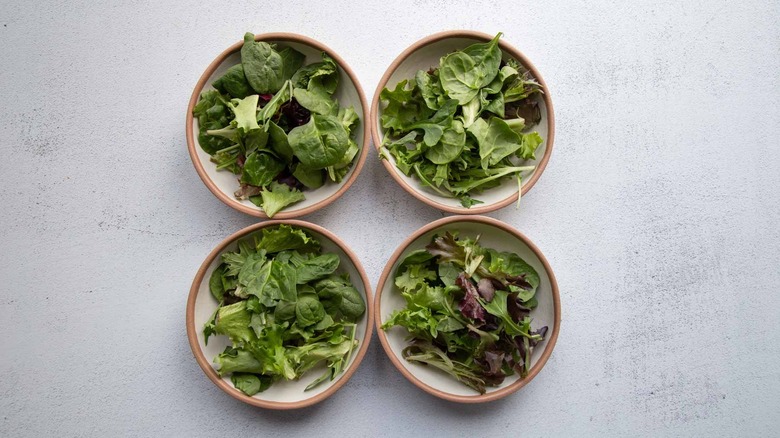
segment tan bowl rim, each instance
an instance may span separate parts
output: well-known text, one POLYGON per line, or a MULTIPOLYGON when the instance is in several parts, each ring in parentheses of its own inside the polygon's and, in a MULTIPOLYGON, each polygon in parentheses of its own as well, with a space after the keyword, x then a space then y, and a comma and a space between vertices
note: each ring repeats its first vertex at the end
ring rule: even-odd
MULTIPOLYGON (((487 41, 493 40, 494 36, 482 32, 467 30, 451 30, 433 34, 414 43, 401 53, 390 65, 380 80, 373 97, 371 106, 370 125, 371 135, 377 151, 381 151, 381 141, 378 130, 379 104, 380 93, 385 87, 390 77, 400 64, 414 52, 423 47, 441 40, 452 38, 466 38, 487 41)), ((548 132, 545 153, 537 164, 533 174, 529 180, 523 184, 521 195, 525 195, 534 185, 541 176, 551 156, 554 141, 555 121, 552 100, 550 96, 549 88, 534 64, 521 52, 500 38, 499 46, 503 52, 518 60, 524 67, 528 68, 541 85, 544 92, 542 96, 546 106, 548 132)), ((450 213, 474 215, 488 213, 502 208, 518 200, 518 193, 516 193, 494 204, 469 208, 446 205, 429 199, 417 191, 395 172, 393 165, 389 160, 383 159, 382 163, 395 181, 410 194, 419 200, 433 207, 450 213)))
POLYGON ((446 217, 435 221, 417 230, 400 244, 386 265, 377 284, 374 307, 376 314, 375 318, 377 335, 385 352, 395 367, 412 383, 427 393, 448 401, 462 403, 479 403, 497 400, 507 396, 517 391, 529 383, 542 369, 552 353, 558 337, 561 321, 561 314, 559 290, 555 276, 547 260, 537 246, 518 230, 499 220, 483 216, 471 216, 462 215, 446 217), (405 249, 415 240, 425 233, 445 225, 459 222, 471 222, 485 224, 498 228, 515 236, 528 246, 540 260, 549 277, 553 296, 554 314, 554 321, 550 337, 546 341, 545 348, 536 364, 531 369, 527 377, 503 388, 485 394, 469 396, 451 394, 432 387, 422 382, 403 366, 400 360, 391 349, 387 340, 386 333, 381 328, 381 297, 384 286, 390 275, 393 266, 405 249))
POLYGON ((371 287, 366 273, 356 254, 340 239, 336 235, 324 228, 309 222, 298 220, 272 220, 251 225, 230 235, 212 250, 201 265, 194 278, 189 294, 186 309, 186 327, 189 344, 197 363, 212 382, 229 395, 236 399, 254 406, 278 410, 297 409, 313 405, 331 396, 347 382, 358 368, 366 353, 371 340, 374 325, 373 320, 374 314, 371 287), (293 226, 311 230, 324 236, 337 245, 349 258, 359 273, 366 295, 367 316, 366 327, 363 340, 352 364, 344 371, 343 375, 325 391, 310 398, 295 402, 282 402, 263 400, 245 395, 227 383, 219 377, 201 350, 197 338, 194 317, 195 304, 200 286, 204 279, 205 273, 212 261, 228 246, 238 239, 266 227, 276 226, 282 224, 293 226))
MULTIPOLYGON (((186 137, 189 154, 197 172, 201 180, 214 195, 225 204, 239 211, 259 218, 268 219, 264 211, 244 205, 233 197, 223 193, 207 175, 202 163, 197 155, 197 146, 192 130, 194 119, 192 112, 208 79, 224 60, 243 46, 243 41, 239 41, 229 47, 217 56, 208 66, 196 84, 188 104, 186 116, 186 137)), ((368 106, 364 91, 354 72, 340 56, 327 46, 311 38, 299 34, 283 32, 256 34, 255 41, 280 41, 300 43, 314 48, 329 55, 342 68, 354 85, 357 91, 363 112, 363 124, 368 118, 368 106)), ((304 216, 325 207, 343 195, 351 186, 357 178, 364 165, 369 147, 369 129, 364 126, 361 151, 357 161, 353 163, 354 169, 349 177, 341 183, 341 187, 332 195, 325 199, 308 207, 293 211, 279 211, 273 219, 289 219, 304 216)))

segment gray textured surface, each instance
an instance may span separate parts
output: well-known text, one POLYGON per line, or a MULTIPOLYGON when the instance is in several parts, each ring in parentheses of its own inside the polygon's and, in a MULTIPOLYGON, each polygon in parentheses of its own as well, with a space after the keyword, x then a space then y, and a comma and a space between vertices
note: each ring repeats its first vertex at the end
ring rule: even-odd
MULTIPOLYGON (((0 258, 0 436, 243 436, 489 435, 560 436, 574 435, 769 436, 780 428, 780 330, 778 326, 780 271, 780 31, 778 2, 666 2, 513 2, 481 7, 472 2, 383 2, 313 7, 304 2, 223 4, 148 2, 3 2, 0 14, 0 132, 3 158, 0 162, 0 229, 4 230, 0 258), (562 291, 563 327, 555 352, 542 373, 522 392, 488 406, 457 406, 430 397, 406 382, 387 360, 376 339, 356 376, 330 400, 302 412, 276 413, 248 407, 226 396, 205 378, 191 356, 184 331, 184 304, 191 279, 207 252, 226 235, 254 222, 220 203, 200 182, 185 151, 184 112, 192 88, 207 63, 246 31, 295 31, 319 39, 349 60, 370 98, 384 69, 401 50, 425 35, 454 27, 506 33, 506 39, 534 60, 551 88, 559 127, 551 163, 518 212, 511 207, 492 215, 521 229, 547 253, 562 291)), ((387 258, 406 235, 442 214, 416 201, 391 182, 372 155, 354 187, 332 207, 304 218, 332 229, 359 254, 374 284, 387 258)))

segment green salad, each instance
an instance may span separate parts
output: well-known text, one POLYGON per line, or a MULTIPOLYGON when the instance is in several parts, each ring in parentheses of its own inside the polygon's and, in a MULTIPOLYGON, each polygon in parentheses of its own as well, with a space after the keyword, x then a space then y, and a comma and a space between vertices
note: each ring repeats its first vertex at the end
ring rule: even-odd
POLYGON ((380 152, 384 158, 393 157, 398 169, 407 176, 413 176, 440 196, 458 198, 466 209, 481 202, 471 196, 485 190, 500 185, 506 178, 516 178, 519 194, 522 183, 521 172, 533 170, 534 166, 524 165, 525 160, 535 159, 535 151, 544 142, 538 132, 532 130, 542 119, 537 97, 544 92, 541 87, 525 68, 513 59, 502 60, 502 53, 498 45, 500 33, 491 42, 475 44, 442 57, 439 65, 427 71, 419 70, 413 79, 403 80, 392 89, 383 88, 379 99, 386 104, 379 120, 386 136, 380 152))
POLYGON ((209 283, 210 291, 220 305, 203 329, 206 345, 212 335, 225 335, 233 343, 214 359, 219 376, 230 375, 235 388, 250 396, 265 390, 275 381, 297 379, 318 364, 324 363, 328 369, 308 386, 308 390, 327 380, 332 380, 344 371, 359 342, 356 338, 356 323, 366 310, 364 300, 347 275, 338 272, 340 258, 337 254, 323 252, 319 241, 302 229, 284 225, 265 228, 238 242, 238 251, 222 253, 220 265, 212 272, 209 283))
POLYGON ((478 239, 458 238, 456 233, 447 232, 433 237, 431 242, 425 249, 413 251, 402 260, 395 273, 394 284, 407 303, 405 308, 393 312, 382 326, 383 331, 399 325, 408 332, 410 343, 401 354, 408 361, 427 365, 446 372, 459 381, 480 393, 485 393, 487 387, 500 385, 506 377, 516 373, 521 377, 528 375, 535 346, 545 338, 548 328, 544 327, 533 330, 530 314, 537 305, 536 293, 541 280, 536 270, 516 254, 483 247, 478 244, 478 239))
POLYGON ((323 52, 321 62, 304 65, 305 55, 289 47, 282 48, 265 42, 254 41, 254 34, 246 33, 241 51, 241 63, 230 68, 211 84, 214 89, 203 91, 193 113, 199 124, 198 143, 220 170, 230 171, 239 176, 235 197, 240 200, 250 200, 271 217, 287 206, 305 199, 304 191, 318 188, 329 182, 340 183, 350 169, 360 149, 353 137, 360 120, 353 107, 341 107, 334 96, 339 82, 339 70, 333 59, 323 52))

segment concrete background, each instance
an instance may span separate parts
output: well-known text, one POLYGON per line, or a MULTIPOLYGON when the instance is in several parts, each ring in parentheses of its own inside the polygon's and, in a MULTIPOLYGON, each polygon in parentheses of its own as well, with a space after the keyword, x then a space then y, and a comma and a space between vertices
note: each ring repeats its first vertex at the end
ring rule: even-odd
MULTIPOLYGON (((0 7, 0 135, 3 153, 0 162, 0 321, 0 436, 506 436, 771 436, 780 428, 780 317, 780 170, 780 5, 775 1, 502 2, 446 1, 336 3, 292 2, 7 2, 0 7), (562 295, 563 323, 557 346, 545 369, 526 389, 497 403, 479 406, 453 405, 426 395, 407 382, 390 364, 376 339, 354 378, 329 401, 299 412, 268 412, 235 402, 208 381, 192 358, 184 331, 184 306, 190 282, 202 259, 223 237, 255 221, 224 206, 200 183, 185 149, 184 116, 191 90, 207 63, 246 32, 293 31, 321 40, 349 60, 370 98, 384 69, 406 46, 433 32, 455 28, 499 32, 534 61, 551 88, 558 123, 554 152, 548 168, 519 211, 511 207, 491 215, 518 227, 540 246, 556 271, 562 295)), ((358 253, 375 285, 386 259, 405 236, 442 214, 416 201, 391 182, 372 155, 354 187, 333 206, 304 218, 332 229, 358 253)))

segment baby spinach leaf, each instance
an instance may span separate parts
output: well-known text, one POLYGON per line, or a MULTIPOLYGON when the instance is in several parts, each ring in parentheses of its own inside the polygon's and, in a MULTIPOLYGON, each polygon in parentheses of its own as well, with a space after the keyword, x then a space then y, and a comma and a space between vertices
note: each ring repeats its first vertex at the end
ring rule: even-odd
POLYGON ((255 41, 254 35, 250 33, 246 33, 244 37, 244 43, 241 50, 241 57, 243 69, 247 81, 256 92, 261 94, 276 93, 282 86, 285 80, 284 75, 283 59, 280 55, 270 44, 260 41, 255 41))
POLYGON ((293 96, 298 102, 302 106, 312 112, 323 115, 334 115, 338 113, 338 103, 331 98, 331 96, 324 92, 316 89, 313 92, 306 89, 294 88, 293 92, 293 96))
POLYGON ((440 79, 442 88, 451 99, 457 100, 459 104, 464 105, 474 98, 477 94, 485 78, 485 73, 482 69, 478 68, 473 58, 464 52, 454 52, 440 59, 440 79))
POLYGON ((255 93, 247 81, 244 72, 242 64, 236 64, 228 69, 223 75, 212 83, 212 86, 222 93, 228 94, 234 98, 242 99, 250 95, 255 93))
POLYGON ((301 295, 298 299, 295 306, 296 322, 303 327, 314 325, 324 318, 325 312, 323 305, 318 299, 316 295, 301 295))
POLYGON ((310 189, 316 189, 320 187, 324 184, 324 177, 323 170, 319 169, 310 169, 299 163, 293 172, 293 176, 305 186, 310 189))
POLYGON ((243 373, 234 372, 231 376, 231 381, 236 388, 248 396, 252 396, 269 388, 273 381, 269 376, 259 376, 255 374, 243 373))
POLYGON ((198 142, 201 148, 206 152, 212 155, 218 151, 231 146, 232 142, 224 138, 207 134, 208 130, 220 129, 229 125, 233 116, 227 105, 227 99, 215 90, 208 90, 201 94, 199 102, 193 109, 193 114, 198 120, 199 129, 198 142))
POLYGON ((491 83, 498 73, 501 60, 501 51, 498 46, 498 42, 502 34, 498 33, 489 43, 475 44, 465 48, 462 52, 472 58, 475 65, 475 69, 479 70, 482 81, 479 86, 484 87, 491 83))
POLYGON ((365 312, 365 304, 359 292, 351 284, 347 278, 333 275, 316 283, 315 287, 317 294, 327 313, 331 315, 335 320, 355 321, 358 318, 365 312))
POLYGON ((260 193, 262 201, 261 206, 270 219, 283 208, 291 204, 302 201, 306 198, 303 193, 285 184, 281 184, 273 181, 268 188, 260 193))
POLYGON ((291 162, 294 154, 288 143, 287 135, 284 130, 272 121, 268 121, 269 146, 275 153, 287 163, 291 162))
POLYGON ((223 282, 223 278, 225 271, 225 267, 224 263, 218 266, 212 273, 210 277, 209 283, 209 287, 210 291, 217 301, 222 301, 225 291, 223 282))
POLYGON ((483 119, 479 119, 469 128, 469 132, 475 137, 479 146, 479 154, 482 161, 482 168, 486 169, 497 164, 504 158, 516 152, 520 147, 521 140, 518 134, 509 127, 506 122, 499 118, 495 117, 491 117, 488 123, 483 119))
POLYGON ((325 254, 301 261, 297 263, 294 262, 297 273, 297 284, 303 284, 324 278, 335 272, 339 265, 340 259, 337 254, 325 254))
POLYGON ((296 301, 280 301, 276 306, 274 312, 274 317, 276 321, 292 321, 295 317, 296 301))
POLYGON ((290 80, 295 73, 301 68, 305 60, 305 55, 290 47, 286 47, 278 51, 280 58, 281 56, 282 64, 281 75, 282 81, 290 80))
POLYGON ((446 164, 451 162, 458 158, 464 149, 466 142, 466 136, 462 124, 458 121, 453 121, 450 127, 445 130, 439 142, 425 152, 425 157, 434 164, 446 164))
POLYGON ((275 158, 270 154, 258 151, 252 153, 247 157, 242 171, 241 182, 255 186, 262 187, 268 186, 285 167, 285 164, 275 158))
POLYGON ((287 136, 290 146, 300 161, 307 167, 313 169, 321 169, 338 163, 344 155, 349 146, 349 139, 348 134, 339 120, 331 116, 313 114, 307 124, 292 129, 287 136))

